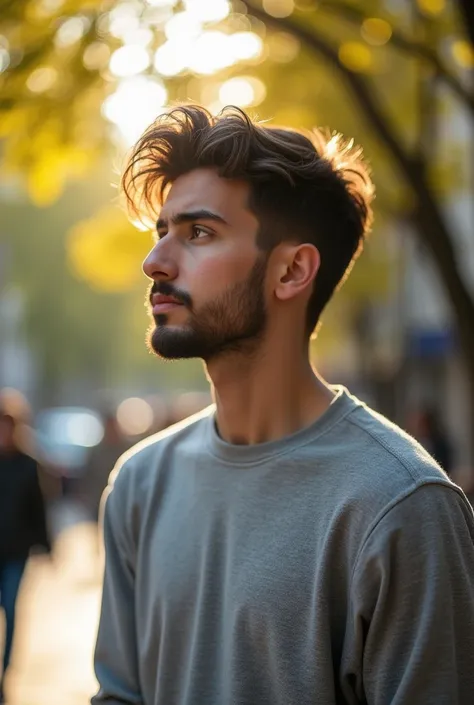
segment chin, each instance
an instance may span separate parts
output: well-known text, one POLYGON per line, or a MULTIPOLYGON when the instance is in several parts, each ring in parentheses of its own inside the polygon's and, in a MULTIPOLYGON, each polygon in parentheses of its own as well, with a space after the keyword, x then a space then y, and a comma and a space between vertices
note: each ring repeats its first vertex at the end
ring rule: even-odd
POLYGON ((149 330, 147 340, 147 348, 154 354, 163 359, 168 360, 189 359, 202 357, 200 347, 194 339, 192 332, 181 329, 167 327, 160 325, 149 330))

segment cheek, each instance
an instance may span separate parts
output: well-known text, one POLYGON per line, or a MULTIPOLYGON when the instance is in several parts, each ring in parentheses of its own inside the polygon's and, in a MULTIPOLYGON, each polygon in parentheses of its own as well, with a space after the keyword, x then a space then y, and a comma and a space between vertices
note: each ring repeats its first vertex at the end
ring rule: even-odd
POLYGON ((214 293, 217 295, 236 283, 245 280, 255 261, 255 253, 234 252, 230 254, 209 255, 198 262, 195 260, 186 279, 186 283, 193 298, 197 300, 204 298, 208 299, 210 294, 214 293))

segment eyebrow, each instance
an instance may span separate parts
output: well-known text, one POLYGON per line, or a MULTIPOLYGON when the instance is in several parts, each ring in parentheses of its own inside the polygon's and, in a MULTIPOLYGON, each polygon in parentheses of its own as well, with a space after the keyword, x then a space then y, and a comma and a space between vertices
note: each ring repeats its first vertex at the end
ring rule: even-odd
MULTIPOLYGON (((204 209, 198 209, 200 210, 183 212, 177 214, 171 217, 171 222, 176 225, 197 220, 209 220, 223 224, 228 225, 227 221, 221 216, 215 212, 204 209)), ((159 218, 156 224, 156 229, 159 230, 168 226, 168 220, 163 218, 159 218)))

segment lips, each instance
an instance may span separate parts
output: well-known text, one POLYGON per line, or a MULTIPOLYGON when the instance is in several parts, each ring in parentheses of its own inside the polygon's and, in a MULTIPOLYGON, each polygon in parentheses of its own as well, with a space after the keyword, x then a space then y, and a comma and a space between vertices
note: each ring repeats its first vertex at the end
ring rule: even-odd
POLYGON ((157 315, 168 312, 172 310, 177 307, 184 305, 173 297, 160 294, 154 294, 151 298, 152 309, 153 315, 157 315))

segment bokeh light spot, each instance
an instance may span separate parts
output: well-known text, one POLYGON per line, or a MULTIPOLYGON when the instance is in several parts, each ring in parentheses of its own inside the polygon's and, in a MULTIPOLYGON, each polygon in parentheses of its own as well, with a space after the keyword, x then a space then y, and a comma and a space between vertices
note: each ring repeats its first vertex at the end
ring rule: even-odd
POLYGON ((132 78, 126 79, 120 82, 115 92, 104 101, 102 108, 103 114, 108 120, 117 125, 127 145, 133 144, 140 136, 146 127, 154 121, 163 111, 167 101, 167 90, 159 80, 142 76, 132 78))
POLYGON ((372 67, 373 62, 371 50, 365 45, 359 42, 352 42, 346 42, 341 45, 339 51, 339 59, 346 67, 355 72, 364 72, 369 71, 372 67))
POLYGON ((247 107, 260 104, 265 99, 266 93, 266 88, 262 81, 253 77, 242 76, 229 79, 222 84, 219 90, 219 101, 224 105, 230 104, 242 107, 247 107))
POLYGON ((468 41, 464 40, 458 40, 453 43, 452 48, 452 53, 456 61, 464 68, 474 68, 474 48, 468 41))
POLYGON ((363 23, 361 29, 361 35, 366 42, 375 46, 382 46, 390 40, 392 33, 392 29, 389 23, 384 20, 377 18, 368 18, 363 23))
POLYGON ((418 6, 423 13, 430 15, 437 15, 441 13, 445 9, 446 5, 446 0, 417 0, 418 6))
POLYGON ((200 22, 206 23, 209 22, 219 22, 226 18, 229 14, 230 10, 230 6, 228 0, 184 0, 184 4, 187 14, 194 19, 200 22))
POLYGON ((109 63, 111 51, 108 45, 102 42, 93 42, 84 50, 83 59, 83 63, 86 69, 91 70, 99 70, 105 68, 109 63))
POLYGON ((263 40, 255 33, 245 31, 247 32, 236 32, 228 38, 231 45, 234 60, 245 60, 257 58, 263 53, 263 40))
POLYGON ((180 40, 169 40, 160 46, 157 50, 154 57, 154 66, 157 72, 165 77, 169 77, 177 75, 182 71, 187 68, 188 58, 192 49, 192 43, 181 42, 180 40))
POLYGON ((7 49, 3 47, 0 47, 0 73, 4 72, 9 66, 10 64, 10 55, 7 49))
POLYGON ((123 432, 127 435, 131 436, 145 434, 152 426, 154 418, 153 409, 147 401, 138 397, 131 397, 121 402, 117 410, 117 420, 123 432))
POLYGON ((91 22, 85 17, 78 17, 69 18, 63 22, 57 31, 54 40, 55 45, 60 48, 64 48, 73 45, 81 39, 89 28, 91 22))
POLYGON ((41 93, 50 89, 56 82, 58 75, 56 70, 52 67, 41 67, 34 70, 27 79, 26 85, 29 90, 34 93, 41 93))
POLYGON ((177 13, 166 22, 164 29, 167 39, 171 40, 175 39, 196 38, 202 32, 202 23, 187 12, 177 13))
POLYGON ((294 60, 298 54, 300 49, 300 44, 298 40, 287 32, 276 32, 269 37, 267 42, 269 53, 269 58, 280 63, 288 63, 294 60))
POLYGON ((282 18, 287 17, 291 15, 295 9, 295 4, 294 0, 263 0, 263 9, 270 15, 277 18, 282 18))
POLYGON ((125 45, 114 51, 110 59, 109 67, 112 74, 116 76, 123 77, 133 76, 142 72, 150 65, 150 58, 147 50, 143 47, 136 45, 125 45))

